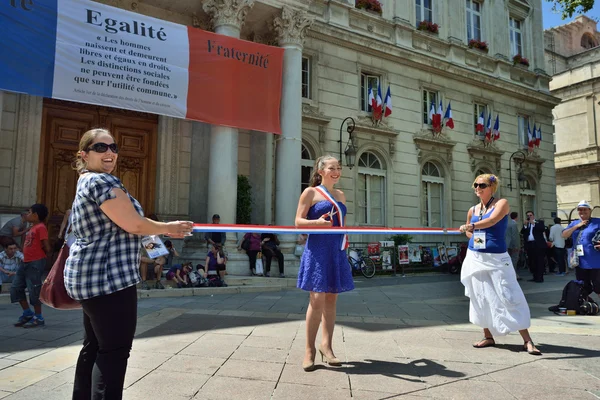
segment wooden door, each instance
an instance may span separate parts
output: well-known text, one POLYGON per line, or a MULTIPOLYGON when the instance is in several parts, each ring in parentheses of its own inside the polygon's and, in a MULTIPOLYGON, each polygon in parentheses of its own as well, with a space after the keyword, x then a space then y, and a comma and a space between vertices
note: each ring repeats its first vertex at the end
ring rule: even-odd
POLYGON ((38 201, 45 204, 49 209, 48 228, 51 241, 56 239, 65 211, 70 209, 75 193, 77 173, 72 169, 81 136, 88 130, 94 127, 105 127, 110 130, 120 148, 117 166, 113 174, 121 179, 124 185, 139 201, 147 214, 154 212, 154 207, 157 129, 158 117, 153 115, 68 102, 47 99, 44 101, 38 182, 38 201))

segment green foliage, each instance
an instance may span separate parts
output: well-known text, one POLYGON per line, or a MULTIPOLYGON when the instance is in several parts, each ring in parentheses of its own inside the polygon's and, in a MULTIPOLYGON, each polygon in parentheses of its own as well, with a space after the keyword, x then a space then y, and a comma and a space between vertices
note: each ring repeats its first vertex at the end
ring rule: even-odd
POLYGON ((397 250, 397 246, 407 244, 412 242, 412 236, 405 234, 398 234, 400 235, 395 235, 388 238, 387 240, 392 241, 393 239, 395 246, 395 253, 397 250))
POLYGON ((560 11, 562 15, 562 20, 572 17, 574 13, 582 14, 592 9, 594 5, 595 0, 545 0, 553 3, 552 11, 560 11))
POLYGON ((248 177, 242 175, 238 175, 237 190, 237 198, 236 221, 237 224, 251 224, 251 216, 253 200, 252 199, 252 187, 250 184, 248 177))

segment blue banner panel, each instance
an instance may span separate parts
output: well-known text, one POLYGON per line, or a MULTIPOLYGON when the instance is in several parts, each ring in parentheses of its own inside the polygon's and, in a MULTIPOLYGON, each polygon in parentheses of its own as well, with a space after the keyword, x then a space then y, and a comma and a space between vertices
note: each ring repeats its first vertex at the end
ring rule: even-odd
POLYGON ((47 97, 52 97, 54 73, 57 17, 57 0, 1 0, 0 5, 0 66, 0 89, 47 97))

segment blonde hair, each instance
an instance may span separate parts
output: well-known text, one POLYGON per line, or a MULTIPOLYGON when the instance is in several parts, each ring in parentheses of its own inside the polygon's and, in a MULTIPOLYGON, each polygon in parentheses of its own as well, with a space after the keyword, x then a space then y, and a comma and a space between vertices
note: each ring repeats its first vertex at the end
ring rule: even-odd
POLYGON ((498 177, 496 175, 492 174, 482 174, 478 176, 474 180, 473 184, 477 182, 477 180, 482 179, 486 181, 490 187, 492 191, 492 193, 496 193, 497 190, 500 182, 498 177))
POLYGON ((103 134, 107 134, 112 137, 112 135, 108 129, 104 128, 96 128, 86 131, 80 140, 79 145, 79 149, 76 154, 76 158, 74 162, 74 169, 80 174, 87 169, 87 163, 83 159, 81 155, 81 151, 86 151, 92 143, 99 135, 103 134))
POLYGON ((326 155, 318 158, 315 163, 312 174, 310 182, 310 186, 313 187, 319 186, 322 182, 322 178, 318 171, 324 170, 326 161, 335 160, 339 162, 336 158, 330 155, 326 155))

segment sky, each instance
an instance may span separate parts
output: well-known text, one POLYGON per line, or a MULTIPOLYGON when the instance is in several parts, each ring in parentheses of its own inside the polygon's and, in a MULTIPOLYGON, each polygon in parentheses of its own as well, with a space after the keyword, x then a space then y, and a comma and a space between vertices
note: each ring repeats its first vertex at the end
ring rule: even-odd
MULTIPOLYGON (((576 15, 574 15, 572 19, 562 20, 561 18, 561 14, 553 12, 552 9, 553 3, 546 0, 543 0, 543 17, 544 29, 546 29, 565 24, 573 20, 576 15)), ((596 4, 592 10, 585 14, 587 16, 591 18, 600 19, 600 0, 596 0, 596 4)), ((599 26, 600 29, 600 23, 599 26)))

